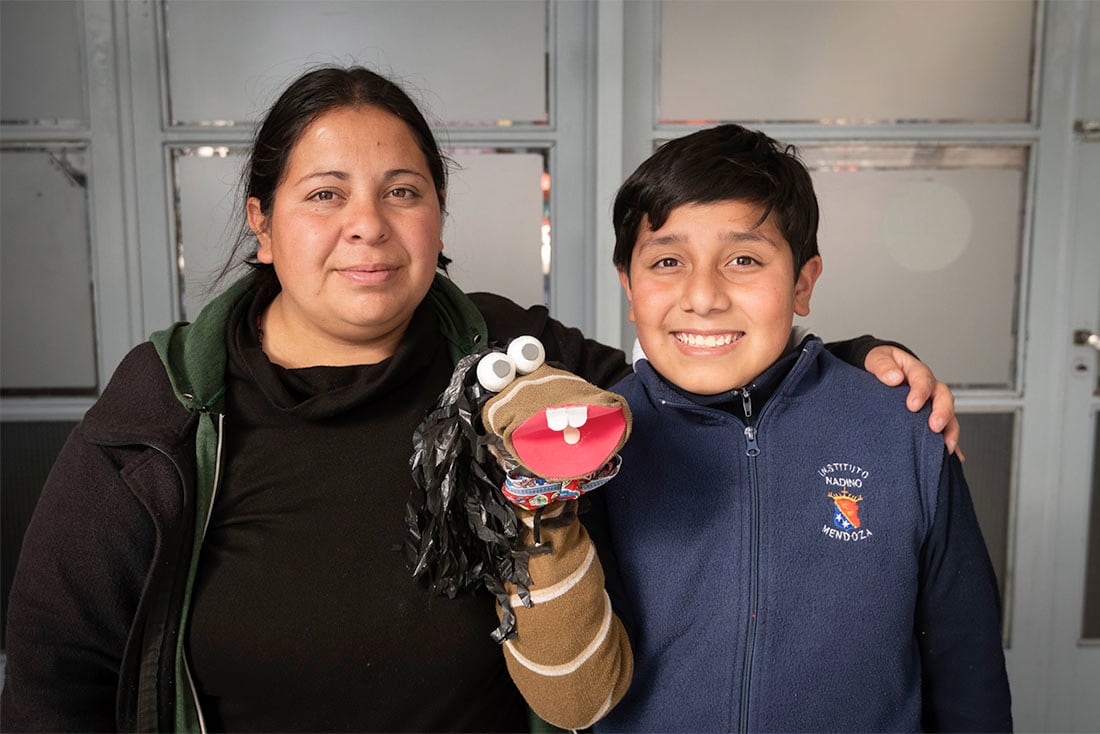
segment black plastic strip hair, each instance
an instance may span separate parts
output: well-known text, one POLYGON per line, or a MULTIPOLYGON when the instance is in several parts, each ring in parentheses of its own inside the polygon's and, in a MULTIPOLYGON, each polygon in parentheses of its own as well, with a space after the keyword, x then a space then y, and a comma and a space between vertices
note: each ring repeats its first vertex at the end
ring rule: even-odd
POLYGON ((490 637, 499 644, 515 636, 515 618, 505 584, 514 584, 524 605, 530 606, 528 558, 532 551, 521 543, 521 523, 500 489, 504 475, 488 446, 504 449, 498 437, 486 432, 480 418, 481 408, 491 395, 476 381, 476 363, 492 349, 462 358, 457 364, 449 384, 435 407, 413 434, 413 453, 410 463, 416 487, 406 508, 407 535, 405 549, 414 579, 425 579, 433 592, 451 597, 483 586, 494 595, 502 608, 502 621, 490 637))

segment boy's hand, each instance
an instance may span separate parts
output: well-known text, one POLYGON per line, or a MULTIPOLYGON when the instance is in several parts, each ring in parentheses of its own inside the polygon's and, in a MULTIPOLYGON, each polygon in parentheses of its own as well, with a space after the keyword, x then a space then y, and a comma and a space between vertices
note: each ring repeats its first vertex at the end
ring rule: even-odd
POLYGON ((950 454, 957 452, 961 461, 964 457, 958 446, 960 427, 954 409, 954 396, 946 384, 937 380, 932 372, 924 363, 904 350, 888 345, 874 347, 866 356, 864 368, 886 384, 892 386, 908 383, 910 388, 906 403, 909 410, 916 412, 931 398, 932 410, 928 423, 933 432, 943 432, 945 445, 950 454))

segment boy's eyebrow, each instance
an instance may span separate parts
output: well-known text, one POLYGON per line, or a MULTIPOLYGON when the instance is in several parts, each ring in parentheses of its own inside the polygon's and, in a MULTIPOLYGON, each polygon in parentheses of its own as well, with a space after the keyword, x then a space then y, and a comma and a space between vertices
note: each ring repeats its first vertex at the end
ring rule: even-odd
MULTIPOLYGON (((752 230, 728 230, 720 233, 718 239, 725 243, 760 242, 765 243, 773 247, 778 247, 777 243, 757 229, 752 230)), ((685 235, 674 232, 665 235, 644 238, 638 244, 639 250, 648 246, 660 246, 677 245, 685 243, 688 239, 685 235)))

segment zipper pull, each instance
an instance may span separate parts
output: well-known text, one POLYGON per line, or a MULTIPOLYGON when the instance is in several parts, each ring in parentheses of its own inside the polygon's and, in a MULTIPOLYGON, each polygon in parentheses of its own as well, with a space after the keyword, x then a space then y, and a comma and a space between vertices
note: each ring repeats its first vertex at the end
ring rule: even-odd
POLYGON ((746 419, 752 417, 752 407, 750 390, 746 387, 741 390, 744 414, 746 419))
POLYGON ((748 445, 746 454, 749 458, 755 457, 760 453, 756 438, 756 428, 751 426, 746 426, 744 432, 748 445))

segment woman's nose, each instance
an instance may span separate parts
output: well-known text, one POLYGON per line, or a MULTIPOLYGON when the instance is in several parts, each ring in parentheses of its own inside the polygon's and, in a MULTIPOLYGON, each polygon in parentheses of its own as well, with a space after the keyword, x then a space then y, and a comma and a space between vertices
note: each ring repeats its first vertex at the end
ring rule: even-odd
POLYGON ((350 241, 362 244, 374 244, 385 240, 389 234, 389 224, 382 209, 377 202, 368 198, 350 199, 346 209, 345 234, 350 241))
POLYGON ((719 273, 703 269, 694 271, 687 276, 682 293, 681 308, 686 311, 702 315, 715 311, 721 311, 727 309, 730 304, 730 299, 726 289, 730 285, 719 273))

